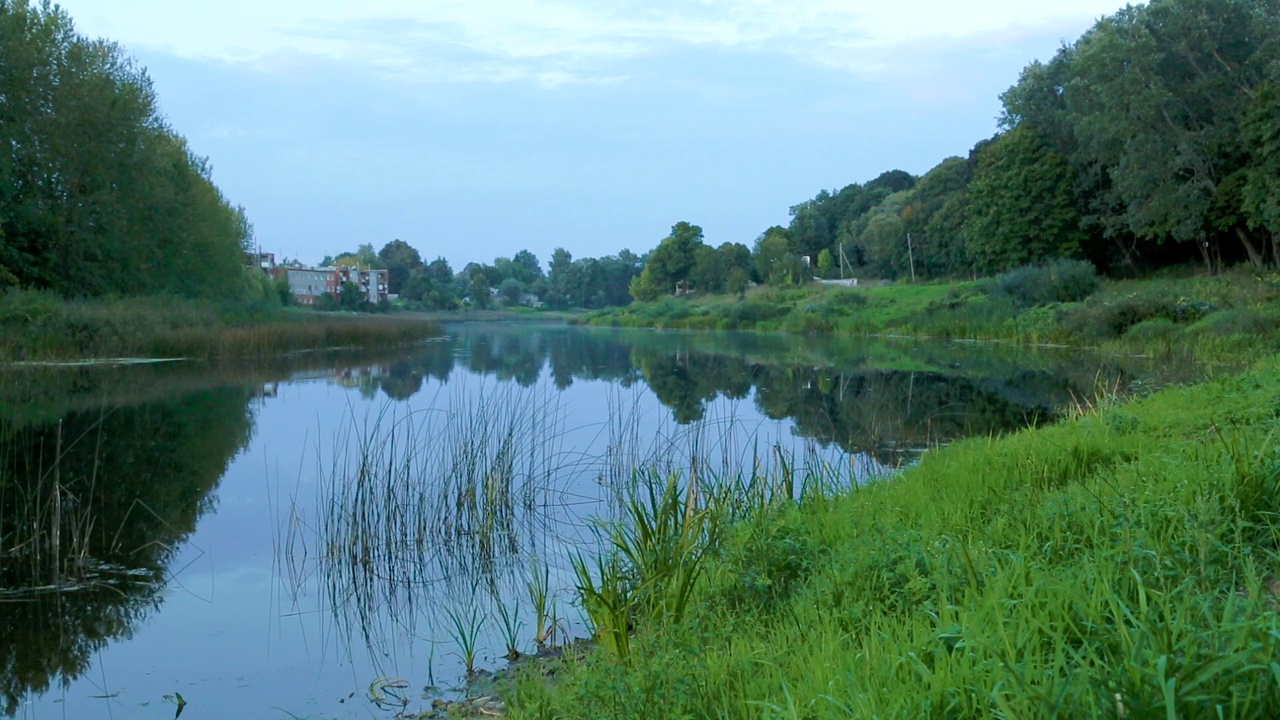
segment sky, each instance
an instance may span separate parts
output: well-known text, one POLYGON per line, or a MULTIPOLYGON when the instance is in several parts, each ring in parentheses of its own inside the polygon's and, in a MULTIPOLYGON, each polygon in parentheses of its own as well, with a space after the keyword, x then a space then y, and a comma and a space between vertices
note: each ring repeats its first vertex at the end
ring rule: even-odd
POLYGON ((557 246, 581 258, 651 250, 679 220, 701 225, 708 243, 752 242, 766 227, 788 223, 790 207, 816 195, 899 168, 918 175, 997 132, 1000 97, 1031 60, 1044 60, 1122 4, 1114 0, 900 0, 876 3, 847 0, 61 0, 82 34, 116 40, 150 72, 165 118, 213 167, 213 178, 230 201, 245 207, 262 250, 311 263, 370 242, 376 250, 395 238, 416 246, 427 261, 443 255, 456 268, 529 249, 545 263, 557 246))

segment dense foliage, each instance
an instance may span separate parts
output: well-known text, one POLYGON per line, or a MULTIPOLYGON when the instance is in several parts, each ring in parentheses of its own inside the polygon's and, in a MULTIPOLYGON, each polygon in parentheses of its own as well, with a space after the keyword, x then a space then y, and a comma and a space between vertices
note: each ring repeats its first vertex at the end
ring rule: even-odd
MULTIPOLYGON (((776 286, 799 285, 814 277, 963 278, 1071 259, 1085 260, 1112 274, 1134 274, 1176 263, 1200 261, 1211 275, 1227 264, 1244 261, 1259 270, 1280 265, 1280 8, 1278 0, 1157 0, 1107 16, 1046 63, 1032 62, 1003 97, 1002 132, 977 144, 966 157, 949 157, 919 178, 897 169, 867 182, 827 192, 792 207, 789 226, 769 228, 756 239, 743 279, 776 286)), ((741 292, 689 272, 699 257, 711 257, 698 228, 681 222, 648 258, 660 262, 631 288, 636 299, 651 300, 663 294, 741 292), (698 230, 687 238, 682 226, 698 230)))
POLYGON ((174 294, 190 297, 240 298, 255 287, 244 270, 243 253, 252 232, 241 208, 230 206, 210 180, 210 167, 160 117, 150 79, 116 44, 78 36, 67 13, 47 1, 31 5, 24 0, 0 0, 0 143, 6 150, 0 154, 0 288, 11 286, 51 290, 66 296, 174 294))

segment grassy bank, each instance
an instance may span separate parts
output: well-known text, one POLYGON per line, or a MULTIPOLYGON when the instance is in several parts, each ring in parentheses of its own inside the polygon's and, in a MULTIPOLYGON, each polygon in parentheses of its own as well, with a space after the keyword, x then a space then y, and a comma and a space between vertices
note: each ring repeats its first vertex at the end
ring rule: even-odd
POLYGON ((1235 271, 1215 277, 1166 277, 1138 280, 1101 280, 1086 292, 1066 292, 1067 302, 1034 290, 1053 281, 1033 275, 925 285, 887 285, 863 288, 830 288, 818 285, 799 288, 755 288, 740 300, 731 297, 673 298, 591 313, 582 322, 604 326, 811 332, 855 335, 896 334, 961 339, 983 339, 1105 347, 1150 353, 1186 348, 1213 355, 1264 354, 1280 347, 1275 335, 1280 326, 1280 284, 1276 278, 1235 271))
POLYGON ((516 717, 1268 717, 1280 700, 1280 617, 1277 613, 1280 584, 1280 456, 1274 431, 1280 412, 1280 358, 1271 358, 1243 375, 1160 393, 1128 404, 1100 405, 1063 424, 999 438, 964 441, 932 453, 898 477, 835 496, 810 494, 802 501, 761 502, 726 526, 717 502, 633 504, 632 517, 654 533, 612 532, 618 555, 584 577, 584 600, 602 641, 585 658, 565 660, 550 681, 539 671, 521 675, 509 693, 516 717), (636 631, 619 645, 618 627, 636 631))
POLYGON ((259 308, 160 298, 136 298, 115 300, 67 301, 45 293, 11 291, 0 297, 0 362, 55 361, 121 357, 176 358, 216 361, 245 357, 260 357, 340 347, 383 347, 415 342, 441 334, 438 324, 420 317, 322 314, 301 309, 259 308))

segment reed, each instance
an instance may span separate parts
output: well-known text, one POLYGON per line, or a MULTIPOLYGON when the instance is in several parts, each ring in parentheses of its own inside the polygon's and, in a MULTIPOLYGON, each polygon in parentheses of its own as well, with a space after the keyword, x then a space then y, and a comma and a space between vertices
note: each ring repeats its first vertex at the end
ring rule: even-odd
POLYGON ((450 635, 459 649, 459 656, 464 664, 465 671, 468 677, 474 675, 478 643, 485 624, 485 619, 476 605, 470 604, 467 610, 462 610, 451 605, 444 608, 449 622, 450 635))
POLYGON ((535 615, 535 631, 534 642, 540 647, 545 646, 551 638, 554 625, 550 622, 553 611, 550 589, 550 571, 548 566, 540 562, 534 557, 530 561, 531 569, 530 576, 526 583, 526 589, 535 615))
MULTIPOLYGON (((443 618, 449 639, 463 658, 518 653, 520 629, 530 626, 539 649, 560 643, 572 625, 562 619, 558 596, 580 585, 588 602, 588 620, 624 653, 633 621, 675 623, 684 619, 701 578, 705 552, 733 519, 797 500, 796 489, 833 474, 814 446, 794 459, 780 443, 758 445, 734 418, 711 418, 692 426, 661 426, 653 437, 636 431, 647 422, 619 397, 595 440, 607 449, 600 457, 563 449, 567 415, 549 386, 506 386, 463 389, 428 399, 433 410, 403 413, 393 404, 359 418, 353 412, 327 448, 317 449, 320 505, 315 508, 316 523, 288 522, 277 548, 300 596, 318 581, 342 639, 376 650, 398 634, 438 635, 418 626, 444 598, 465 596, 483 586, 494 598, 478 619, 460 611, 443 618), (596 526, 579 508, 585 489, 603 488, 602 499, 589 501, 606 520, 596 526), (594 546, 576 538, 592 527, 599 532, 594 546), (472 638, 468 628, 480 618, 487 630, 472 638), (621 600, 610 621, 599 610, 621 600), (528 594, 528 605, 510 599, 517 594, 528 594), (754 468, 749 477, 736 470, 738 466, 754 468), (556 566, 567 555, 567 569, 556 566)), ((305 517, 311 512, 293 507, 288 517, 305 517)))
POLYGON ((68 301, 46 293, 11 290, 0 296, 0 362, 31 361, 61 361, 119 357, 182 358, 219 362, 237 359, 267 357, 337 348, 391 347, 419 342, 441 335, 439 324, 418 317, 350 316, 321 315, 303 310, 252 309, 171 298, 137 298, 112 301, 68 301))
POLYGON ((509 660, 518 660, 522 654, 519 649, 519 640, 520 632, 526 624, 520 619, 520 609, 518 600, 513 602, 510 608, 498 594, 494 592, 493 599, 497 612, 502 636, 506 651, 504 657, 509 660))

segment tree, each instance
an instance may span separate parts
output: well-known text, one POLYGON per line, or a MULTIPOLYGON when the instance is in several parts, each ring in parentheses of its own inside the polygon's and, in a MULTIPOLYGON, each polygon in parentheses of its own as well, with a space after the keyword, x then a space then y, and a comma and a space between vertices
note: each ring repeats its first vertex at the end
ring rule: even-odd
POLYGON ((1004 134, 982 151, 977 175, 970 187, 970 209, 964 228, 967 251, 977 269, 984 272, 999 272, 1016 267, 1057 258, 1079 257, 1086 237, 1076 203, 1074 170, 1065 157, 1047 146, 1043 136, 1028 124, 1022 124, 1004 134))
POLYGON ((702 246, 703 232, 700 227, 681 220, 673 226, 670 235, 662 240, 658 246, 650 255, 644 269, 650 273, 651 282, 665 293, 673 293, 678 284, 686 283, 690 278, 696 263, 698 248, 702 246))
POLYGON ((472 306, 479 309, 486 309, 490 307, 491 301, 491 297, 490 286, 484 272, 477 271, 470 274, 469 295, 472 306))
POLYGON ((0 259, 3 282, 79 296, 167 293, 187 296, 241 299, 248 288, 242 254, 252 240, 252 230, 241 209, 230 205, 211 182, 208 163, 167 127, 157 108, 154 91, 146 73, 111 42, 79 37, 66 13, 52 4, 0 0, 0 147, 0 259))
POLYGON ((1280 69, 1275 69, 1274 76, 1257 92, 1244 123, 1246 145, 1250 153, 1250 162, 1244 173, 1241 195, 1242 211, 1250 228, 1270 234, 1272 262, 1280 267, 1280 69))
POLYGON ((498 293, 505 301, 507 305, 519 303, 524 288, 521 282, 514 278, 506 278, 500 284, 498 288, 498 293))
POLYGON ((745 293, 748 283, 748 275, 742 268, 736 267, 730 271, 727 280, 727 288, 728 292, 738 297, 739 301, 745 297, 745 293))
POLYGON ((825 248, 818 254, 817 268, 820 275, 825 278, 829 278, 833 276, 837 267, 830 249, 825 248))
POLYGON ((407 243, 399 239, 395 239, 384 246, 378 253, 378 257, 388 271, 388 291, 393 294, 400 294, 412 273, 422 270, 424 266, 419 252, 407 243))
POLYGON ((560 246, 553 250, 549 266, 548 280, 550 285, 550 291, 544 300, 554 307, 566 307, 568 302, 567 297, 566 282, 568 278, 569 270, 572 265, 572 254, 560 246))
POLYGON ((643 302, 650 302, 657 299, 662 293, 661 289, 653 279, 653 274, 647 268, 629 282, 629 293, 635 300, 643 302))
POLYGON ((774 226, 765 231, 757 240, 753 252, 756 276, 760 282, 768 284, 780 284, 789 282, 791 265, 789 257, 794 255, 792 248, 790 231, 782 227, 774 226))

